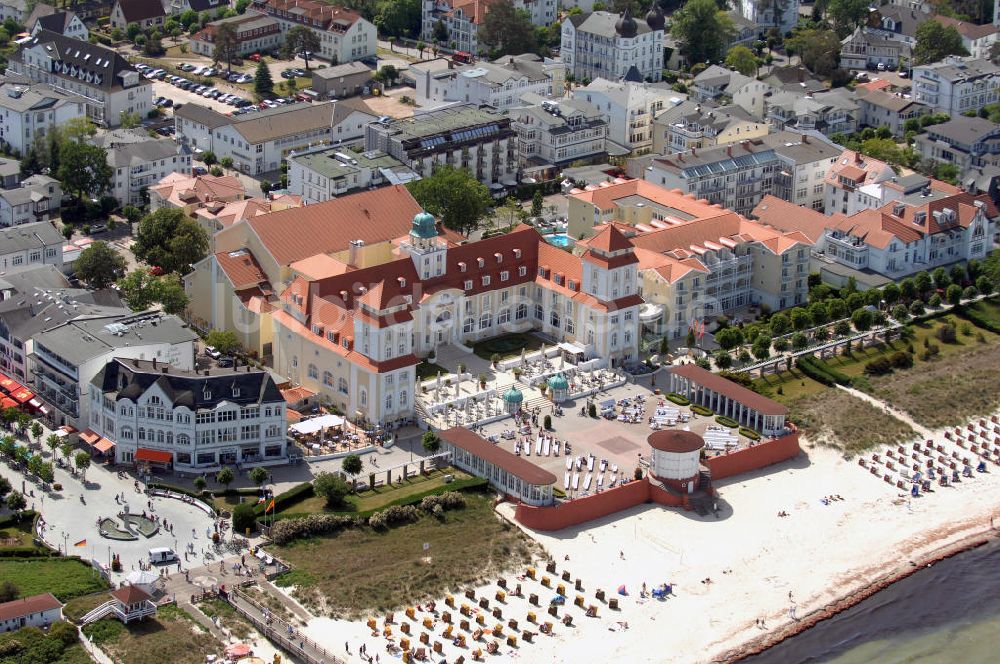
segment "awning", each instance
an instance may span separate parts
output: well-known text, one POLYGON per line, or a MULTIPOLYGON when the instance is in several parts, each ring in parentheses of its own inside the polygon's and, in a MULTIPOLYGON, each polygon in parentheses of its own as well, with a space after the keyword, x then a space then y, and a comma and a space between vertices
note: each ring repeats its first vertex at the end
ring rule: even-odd
POLYGON ((5 375, 0 374, 0 388, 2 388, 8 392, 11 392, 23 387, 20 383, 13 379, 5 375))
POLYGON ((28 402, 34 398, 34 393, 26 388, 22 388, 15 392, 10 395, 17 402, 22 404, 28 402))
POLYGON ((581 345, 577 343, 569 342, 560 342, 558 345, 559 348, 570 353, 580 355, 584 355, 586 352, 586 348, 581 345))
POLYGON ((318 432, 323 429, 339 427, 343 425, 345 421, 343 417, 328 414, 304 420, 290 426, 289 428, 301 434, 309 434, 318 432))
POLYGON ((90 446, 93 446, 101 437, 100 435, 94 432, 90 429, 87 429, 79 434, 79 438, 85 443, 90 446))
POLYGON ((138 448, 135 457, 135 461, 143 461, 166 464, 172 462, 173 458, 171 453, 166 451, 138 448))
POLYGON ((108 439, 102 437, 94 446, 96 450, 100 452, 105 453, 115 447, 115 443, 108 439))
POLYGON ((19 404, 15 401, 8 397, 4 396, 0 398, 0 405, 3 409, 10 408, 17 408, 19 404))

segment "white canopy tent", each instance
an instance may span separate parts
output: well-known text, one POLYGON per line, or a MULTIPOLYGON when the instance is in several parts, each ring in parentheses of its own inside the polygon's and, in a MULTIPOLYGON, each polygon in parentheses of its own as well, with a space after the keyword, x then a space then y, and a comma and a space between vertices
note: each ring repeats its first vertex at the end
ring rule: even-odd
POLYGON ((344 424, 345 418, 336 415, 329 414, 304 420, 288 427, 293 431, 302 434, 309 434, 316 433, 322 430, 334 427, 338 427, 344 424))

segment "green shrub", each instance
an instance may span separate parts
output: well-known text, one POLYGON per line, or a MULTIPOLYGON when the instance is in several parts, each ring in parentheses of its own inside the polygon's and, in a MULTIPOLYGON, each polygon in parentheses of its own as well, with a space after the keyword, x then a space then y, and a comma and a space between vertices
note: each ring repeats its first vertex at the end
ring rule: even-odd
POLYGON ((725 416, 720 415, 715 418, 716 422, 724 426, 732 428, 739 427, 739 423, 737 421, 725 416))
POLYGON ((315 514, 300 518, 279 520, 272 526, 270 537, 276 544, 281 545, 302 538, 331 534, 355 524, 355 518, 347 515, 325 514, 315 514))
POLYGON ((897 351, 890 356, 889 360, 893 368, 906 369, 913 367, 913 358, 910 352, 897 351))
POLYGON ((865 364, 864 370, 866 374, 873 375, 884 375, 890 373, 892 370, 892 366, 887 358, 882 357, 872 360, 865 364))
POLYGON ((670 401, 681 406, 687 406, 691 403, 688 399, 681 395, 677 393, 667 393, 666 398, 670 401))
POLYGON ((939 326, 935 332, 935 336, 943 343, 957 343, 957 330, 955 325, 950 323, 939 326))
POLYGON ((812 379, 829 386, 837 384, 846 385, 851 385, 851 378, 832 368, 825 363, 818 360, 812 356, 802 356, 796 359, 796 367, 812 379))
POLYGON ((256 512, 253 505, 246 503, 242 503, 234 507, 232 514, 232 523, 234 532, 239 533, 244 533, 248 530, 252 532, 255 528, 256 524, 256 512))
POLYGON ((691 411, 697 414, 705 416, 710 416, 714 414, 714 411, 706 407, 698 405, 691 405, 691 411))
POLYGON ((752 440, 760 440, 761 434, 753 430, 743 427, 738 430, 740 434, 752 440))
POLYGON ((594 418, 598 417, 597 416, 597 409, 595 404, 594 403, 590 403, 588 407, 588 413, 589 417, 594 418))

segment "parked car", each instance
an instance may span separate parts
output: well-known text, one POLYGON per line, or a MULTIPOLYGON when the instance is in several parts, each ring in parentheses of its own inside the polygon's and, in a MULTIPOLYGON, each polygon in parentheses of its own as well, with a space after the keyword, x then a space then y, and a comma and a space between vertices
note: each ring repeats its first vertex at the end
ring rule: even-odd
POLYGON ((90 234, 93 235, 100 233, 106 232, 108 229, 107 225, 103 223, 95 224, 90 226, 90 234))
POLYGON ((222 355, 215 347, 211 346, 206 346, 204 350, 204 355, 213 359, 219 359, 222 355))
POLYGON ((196 166, 192 168, 194 175, 204 175, 208 173, 208 169, 204 167, 200 166, 196 166))
POLYGON ((217 359, 217 365, 222 368, 228 368, 233 366, 234 362, 233 358, 226 356, 222 356, 217 359))
POLYGON ((254 62, 259 62, 261 59, 261 54, 258 53, 254 53, 249 56, 249 60, 250 60, 254 62))
POLYGON ((239 75, 235 82, 241 84, 248 83, 254 81, 254 78, 251 74, 243 74, 239 75))
POLYGON ((163 103, 163 107, 168 108, 172 107, 174 105, 174 101, 172 99, 168 98, 164 98, 163 103))

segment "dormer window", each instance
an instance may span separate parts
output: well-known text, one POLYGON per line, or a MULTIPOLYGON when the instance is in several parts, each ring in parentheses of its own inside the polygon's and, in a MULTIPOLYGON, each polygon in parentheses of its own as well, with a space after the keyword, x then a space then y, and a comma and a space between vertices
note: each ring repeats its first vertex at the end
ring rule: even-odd
POLYGON ((462 272, 466 272, 467 268, 467 264, 464 262, 460 262, 458 263, 459 271, 462 272))
POLYGON ((240 397, 241 391, 240 387, 239 386, 234 384, 232 388, 232 395, 235 399, 236 398, 240 397))
POLYGON ((496 261, 498 264, 501 263, 503 258, 501 252, 496 252, 495 255, 496 261))
POLYGON ((207 386, 203 388, 203 399, 206 401, 210 401, 212 397, 212 392, 207 386))
POLYGON ((468 291, 473 289, 473 284, 472 280, 465 280, 464 283, 464 290, 468 291))
POLYGON ((485 267, 485 263, 484 259, 480 257, 481 258, 477 258, 477 263, 479 268, 481 268, 485 267))
POLYGON ((513 251, 514 258, 516 259, 520 259, 522 254, 522 253, 521 249, 517 248, 516 247, 513 251))

